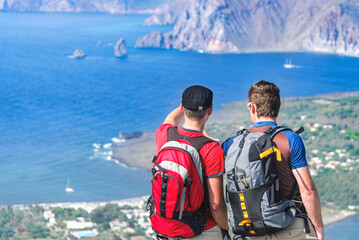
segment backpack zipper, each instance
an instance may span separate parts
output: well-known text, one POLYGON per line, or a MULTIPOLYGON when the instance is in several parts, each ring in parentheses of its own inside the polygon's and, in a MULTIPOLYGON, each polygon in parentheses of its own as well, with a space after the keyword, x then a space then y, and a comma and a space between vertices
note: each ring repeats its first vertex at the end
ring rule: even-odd
POLYGON ((192 208, 190 198, 190 187, 192 183, 192 179, 190 178, 189 177, 186 181, 188 187, 187 192, 189 207, 190 208, 192 208))
POLYGON ((274 213, 266 214, 265 213, 264 217, 268 217, 273 215, 281 213, 286 212, 286 210, 281 210, 274 213))
POLYGON ((180 194, 180 184, 177 178, 167 173, 168 174, 164 173, 162 174, 165 176, 167 176, 171 178, 175 179, 178 185, 178 189, 177 198, 174 210, 173 212, 176 212, 178 206, 180 194))

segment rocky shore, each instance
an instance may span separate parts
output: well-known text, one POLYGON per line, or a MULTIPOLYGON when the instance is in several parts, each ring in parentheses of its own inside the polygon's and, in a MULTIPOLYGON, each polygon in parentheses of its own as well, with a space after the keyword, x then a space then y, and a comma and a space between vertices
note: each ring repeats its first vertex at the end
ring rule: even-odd
POLYGON ((70 0, 53 0, 49 1, 33 0, 32 1, 26 0, 0 0, 0 11, 11 12, 106 12, 110 13, 131 14, 153 14, 158 12, 157 8, 166 0, 153 0, 149 1, 135 0, 105 0, 107 1, 99 0, 78 0, 74 1, 70 0))
POLYGON ((185 4, 181 1, 173 1, 162 5, 157 13, 145 21, 146 24, 164 25, 173 24, 172 31, 165 33, 150 33, 138 39, 135 46, 143 48, 170 48, 211 53, 225 53, 302 51, 332 53, 354 56, 359 56, 359 23, 357 17, 359 8, 355 1, 338 0, 292 1, 280 0, 276 1, 250 0, 241 1, 229 0, 208 0, 200 1, 196 0, 185 4))

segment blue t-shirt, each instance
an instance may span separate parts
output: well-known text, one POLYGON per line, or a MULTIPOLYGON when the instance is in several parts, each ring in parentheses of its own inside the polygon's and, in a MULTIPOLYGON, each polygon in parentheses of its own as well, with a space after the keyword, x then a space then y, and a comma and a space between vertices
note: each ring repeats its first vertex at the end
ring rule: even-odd
MULTIPOLYGON (((290 131, 287 130, 282 132, 287 138, 289 143, 290 149, 290 161, 292 170, 295 169, 306 166, 308 166, 307 159, 306 161, 305 147, 303 142, 301 138, 297 133, 290 131)), ((227 153, 227 152, 233 141, 233 139, 237 136, 232 136, 234 137, 229 138, 224 142, 222 143, 222 147, 225 157, 227 153)), ((266 126, 275 127, 278 125, 274 122, 270 121, 265 121, 261 122, 257 122, 252 126, 255 127, 261 127, 266 126)))

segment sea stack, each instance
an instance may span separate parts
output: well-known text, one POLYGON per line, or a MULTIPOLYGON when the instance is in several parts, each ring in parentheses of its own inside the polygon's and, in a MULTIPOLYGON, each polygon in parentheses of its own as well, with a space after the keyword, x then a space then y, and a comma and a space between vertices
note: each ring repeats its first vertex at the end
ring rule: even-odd
POLYGON ((80 49, 76 49, 73 54, 73 57, 76 58, 84 58, 86 56, 84 51, 80 49))
POLYGON ((122 37, 120 40, 118 40, 114 48, 114 55, 117 57, 123 57, 127 55, 128 53, 125 41, 122 37))

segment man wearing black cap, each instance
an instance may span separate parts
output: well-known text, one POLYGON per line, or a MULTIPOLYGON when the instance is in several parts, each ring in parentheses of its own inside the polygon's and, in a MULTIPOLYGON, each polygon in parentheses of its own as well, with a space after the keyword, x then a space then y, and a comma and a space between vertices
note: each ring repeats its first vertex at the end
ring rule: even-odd
MULTIPOLYGON (((187 88, 183 93, 182 98, 182 102, 180 106, 172 111, 166 118, 162 125, 156 130, 156 149, 158 153, 161 148, 167 141, 167 136, 170 128, 175 127, 175 130, 186 139, 187 138, 204 136, 203 134, 205 125, 213 110, 212 102, 213 98, 213 94, 211 90, 202 86, 196 85, 187 88), (184 118, 183 126, 179 126, 183 119, 184 118)), ((227 211, 223 195, 223 180, 222 176, 224 172, 224 165, 223 152, 218 142, 212 141, 200 148, 199 152, 201 159, 205 182, 207 183, 209 208, 207 216, 207 223, 201 235, 190 239, 204 239, 208 240, 217 239, 222 239, 221 228, 228 231, 227 211)))

